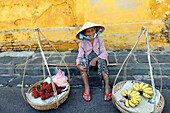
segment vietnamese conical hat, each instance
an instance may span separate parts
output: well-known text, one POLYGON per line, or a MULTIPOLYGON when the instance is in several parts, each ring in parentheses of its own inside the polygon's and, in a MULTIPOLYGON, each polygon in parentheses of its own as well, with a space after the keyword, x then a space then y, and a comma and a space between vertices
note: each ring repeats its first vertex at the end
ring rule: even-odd
POLYGON ((96 27, 96 32, 100 29, 102 29, 102 33, 105 29, 103 26, 89 22, 86 22, 82 27, 77 33, 76 38, 80 39, 79 36, 80 33, 86 29, 93 27, 96 27))

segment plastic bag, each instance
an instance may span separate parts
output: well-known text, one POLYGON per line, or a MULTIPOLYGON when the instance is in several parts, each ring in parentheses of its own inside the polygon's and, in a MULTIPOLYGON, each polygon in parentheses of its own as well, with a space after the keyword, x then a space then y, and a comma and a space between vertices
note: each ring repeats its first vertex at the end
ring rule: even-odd
POLYGON ((68 81, 67 83, 68 78, 66 77, 64 72, 63 72, 60 68, 55 76, 54 75, 53 81, 56 85, 60 87, 64 87, 68 85, 68 81))

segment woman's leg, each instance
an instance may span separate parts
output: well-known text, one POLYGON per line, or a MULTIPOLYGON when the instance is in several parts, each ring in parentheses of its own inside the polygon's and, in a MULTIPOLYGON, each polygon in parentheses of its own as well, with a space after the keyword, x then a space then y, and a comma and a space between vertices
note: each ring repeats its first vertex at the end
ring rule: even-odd
POLYGON ((103 72, 102 71, 103 80, 104 78, 105 87, 105 91, 108 95, 111 91, 110 90, 109 79, 108 74, 107 74, 103 72))
POLYGON ((106 62, 107 61, 103 59, 99 59, 98 62, 98 72, 101 78, 102 77, 104 79, 105 87, 105 91, 108 95, 111 91, 110 90, 109 82, 108 71, 108 70, 106 62))
POLYGON ((104 100, 106 101, 110 101, 112 98, 112 94, 111 89, 109 83, 109 79, 108 74, 104 73, 103 71, 102 74, 105 84, 105 95, 104 100))
MULTIPOLYGON (((88 94, 90 93, 90 89, 88 81, 88 76, 86 72, 83 72, 82 74, 82 78, 84 83, 85 89, 85 93, 88 94)), ((84 96, 85 99, 90 100, 90 97, 84 96)))

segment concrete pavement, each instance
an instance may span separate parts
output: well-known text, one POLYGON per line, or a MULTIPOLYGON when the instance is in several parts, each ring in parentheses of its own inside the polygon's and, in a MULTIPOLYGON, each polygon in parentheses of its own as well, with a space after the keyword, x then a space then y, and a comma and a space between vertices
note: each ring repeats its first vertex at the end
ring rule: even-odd
MULTIPOLYGON (((83 89, 83 87, 71 87, 70 93, 69 96, 65 102, 61 105, 60 105, 58 109, 54 109, 46 111, 39 111, 31 107, 22 97, 21 93, 21 89, 16 87, 0 87, 0 103, 1 101, 0 108, 0 112, 3 113, 120 113, 117 108, 113 105, 112 101, 106 102, 104 100, 104 89, 101 89, 97 87, 93 87, 91 88, 92 100, 89 102, 85 102, 82 97, 83 89)), ((164 109, 162 113, 170 113, 170 107, 169 109, 170 104, 170 100, 169 93, 170 95, 170 90, 166 89, 163 89, 162 94, 164 97, 165 101, 165 105, 164 109)), ((26 92, 28 88, 25 88, 25 90, 26 92)))
MULTIPOLYGON (((62 58, 54 52, 45 52, 45 55, 48 61, 51 72, 54 76, 56 67, 62 69, 67 74, 66 67, 60 64, 64 63, 60 60, 63 58, 68 65, 71 77, 70 81, 71 89, 69 97, 64 104, 60 106, 57 110, 43 111, 39 111, 32 108, 29 104, 25 102, 21 95, 21 89, 22 75, 24 70, 24 66, 28 52, 25 51, 21 52, 4 52, 0 53, 0 102, 1 102, 0 106, 0 110, 3 113, 34 113, 45 112, 43 113, 49 112, 54 113, 52 112, 73 113, 83 113, 90 112, 103 113, 101 112, 109 113, 113 112, 114 113, 120 112, 113 106, 112 102, 106 102, 103 100, 104 94, 104 90, 102 87, 102 83, 100 78, 98 77, 96 72, 91 72, 89 82, 91 87, 92 95, 92 102, 85 102, 82 98, 83 86, 83 82, 81 78, 80 73, 75 66, 75 62, 77 54, 76 52, 71 52, 69 51, 61 53, 62 58)), ((127 69, 127 79, 136 80, 140 80, 150 84, 150 78, 148 75, 149 68, 146 53, 145 51, 135 51, 130 60, 127 69)), ((170 70, 170 51, 155 51, 154 54, 156 54, 157 58, 162 70, 163 76, 163 91, 162 93, 164 97, 165 101, 165 107, 163 113, 169 113, 170 111, 168 107, 170 104, 170 97, 168 96, 170 93, 170 74, 169 76, 170 70)), ((25 78, 24 86, 25 91, 33 84, 43 79, 42 62, 42 58, 40 53, 35 52, 31 51, 29 55, 28 65, 25 78)), ((108 51, 109 55, 109 59, 110 65, 108 66, 109 72, 109 76, 110 86, 112 87, 115 77, 122 63, 129 52, 127 49, 123 51, 108 51)), ((151 57, 152 64, 154 71, 154 77, 156 88, 159 89, 160 87, 160 82, 159 69, 153 57, 151 57)), ((122 74, 123 70, 119 77, 117 82, 122 81, 123 79, 122 74)), ((48 76, 47 71, 46 74, 48 76)))

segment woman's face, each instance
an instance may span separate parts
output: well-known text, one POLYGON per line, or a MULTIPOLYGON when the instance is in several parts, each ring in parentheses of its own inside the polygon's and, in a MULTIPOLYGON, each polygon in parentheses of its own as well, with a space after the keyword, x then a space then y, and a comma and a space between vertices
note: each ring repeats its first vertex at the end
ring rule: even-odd
POLYGON ((95 36, 96 30, 95 28, 90 28, 86 29, 86 30, 84 34, 85 35, 91 38, 91 39, 95 36))

